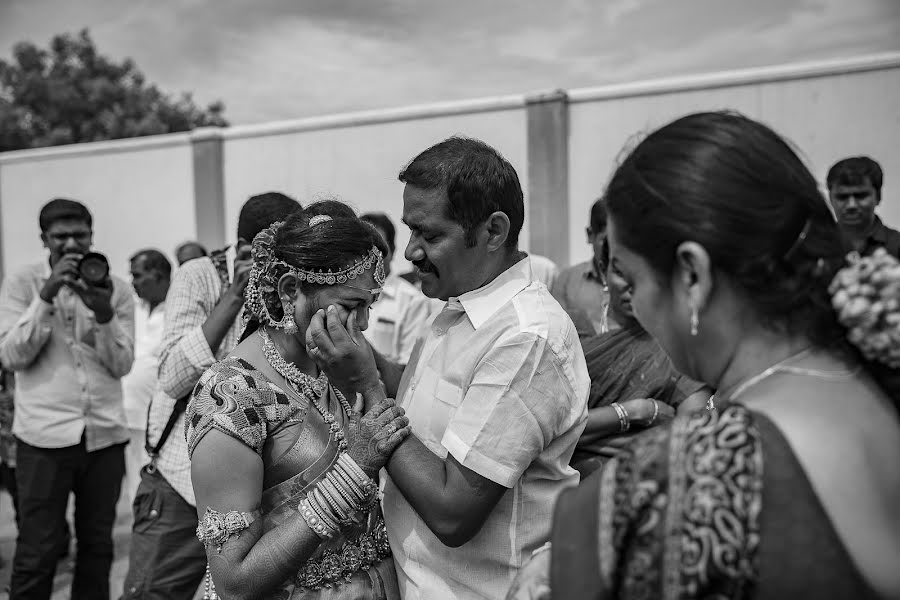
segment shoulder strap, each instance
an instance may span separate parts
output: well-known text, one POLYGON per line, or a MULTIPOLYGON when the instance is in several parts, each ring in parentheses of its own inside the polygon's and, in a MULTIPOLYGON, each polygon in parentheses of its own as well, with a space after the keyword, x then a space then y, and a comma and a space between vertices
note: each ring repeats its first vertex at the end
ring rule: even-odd
POLYGON ((150 407, 148 407, 148 426, 145 432, 145 449, 153 461, 157 458, 161 449, 167 440, 179 417, 185 410, 191 395, 189 394, 181 398, 177 399, 167 422, 155 446, 151 446, 149 439, 149 427, 150 407))

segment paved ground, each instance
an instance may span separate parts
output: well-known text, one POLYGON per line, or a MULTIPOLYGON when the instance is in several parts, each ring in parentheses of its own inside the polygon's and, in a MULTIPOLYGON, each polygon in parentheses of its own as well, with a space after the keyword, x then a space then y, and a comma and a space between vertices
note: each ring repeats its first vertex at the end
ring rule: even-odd
MULTIPOLYGON (((130 504, 123 498, 117 508, 117 516, 114 532, 115 554, 114 561, 111 571, 111 592, 113 600, 120 597, 123 587, 123 582, 128 566, 129 545, 132 521, 130 504)), ((17 531, 15 526, 11 500, 7 492, 3 489, 0 493, 0 558, 2 562, 0 569, 0 600, 8 600, 8 587, 17 531)), ((74 551, 73 543, 71 558, 60 562, 54 582, 53 600, 67 600, 70 596, 74 551)))

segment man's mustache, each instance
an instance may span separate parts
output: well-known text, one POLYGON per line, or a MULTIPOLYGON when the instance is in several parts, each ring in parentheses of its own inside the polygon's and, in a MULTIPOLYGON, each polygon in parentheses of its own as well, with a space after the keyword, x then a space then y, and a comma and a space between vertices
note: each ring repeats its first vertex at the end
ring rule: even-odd
POLYGON ((419 271, 427 273, 437 273, 437 270, 431 262, 426 260, 420 261, 414 261, 413 264, 419 271))

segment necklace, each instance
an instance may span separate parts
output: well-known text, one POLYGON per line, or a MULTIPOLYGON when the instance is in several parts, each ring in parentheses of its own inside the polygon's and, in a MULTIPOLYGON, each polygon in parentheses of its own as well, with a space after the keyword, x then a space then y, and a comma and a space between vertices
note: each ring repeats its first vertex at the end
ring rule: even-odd
MULTIPOLYGON (((301 371, 294 365, 289 363, 281 356, 264 327, 260 327, 259 334, 263 341, 263 349, 267 362, 301 395, 309 399, 328 426, 331 434, 341 452, 345 451, 348 447, 344 432, 332 413, 320 402, 320 397, 328 385, 327 376, 323 373, 316 379, 301 371)), ((346 416, 352 414, 352 409, 343 394, 335 388, 335 394, 346 416)))
MULTIPOLYGON (((753 386, 773 375, 780 373, 785 373, 815 377, 828 380, 839 380, 852 376, 858 372, 859 368, 831 371, 812 369, 794 366, 787 364, 812 352, 811 348, 808 348, 789 356, 769 367, 763 371, 742 381, 729 395, 730 400, 734 400, 753 386)), ((707 411, 716 409, 714 401, 717 394, 712 394, 707 402, 707 411)))

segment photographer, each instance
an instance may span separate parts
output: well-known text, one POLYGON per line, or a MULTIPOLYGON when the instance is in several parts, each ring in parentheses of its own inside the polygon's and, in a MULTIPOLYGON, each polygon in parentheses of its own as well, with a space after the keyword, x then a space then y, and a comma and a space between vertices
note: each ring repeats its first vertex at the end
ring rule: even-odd
POLYGON ((109 275, 105 257, 92 252, 92 216, 85 206, 72 200, 54 199, 40 211, 41 237, 50 259, 24 268, 5 279, 0 294, 0 362, 16 372, 16 391, 13 432, 17 439, 17 479, 20 525, 11 580, 10 598, 49 599, 57 560, 64 542, 69 493, 75 493, 75 529, 78 547, 72 589, 72 598, 109 598, 109 576, 113 553, 112 529, 124 471, 124 446, 128 439, 120 378, 129 372, 133 361, 134 307, 129 285, 109 275))

